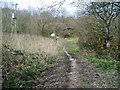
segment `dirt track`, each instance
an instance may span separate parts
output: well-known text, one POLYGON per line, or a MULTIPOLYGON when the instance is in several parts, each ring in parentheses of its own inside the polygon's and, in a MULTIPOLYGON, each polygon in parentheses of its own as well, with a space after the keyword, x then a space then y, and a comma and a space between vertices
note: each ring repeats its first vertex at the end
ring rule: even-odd
POLYGON ((66 88, 69 87, 69 83, 70 81, 68 75, 68 74, 70 71, 70 63, 66 56, 60 55, 56 58, 58 59, 54 62, 52 66, 47 69, 43 72, 42 73, 40 76, 42 81, 42 86, 41 84, 35 87, 53 88, 57 88, 56 87, 62 88, 66 88))
MULTIPOLYGON (((114 83, 113 77, 109 77, 100 69, 95 68, 91 63, 87 62, 87 61, 80 58, 76 58, 72 56, 67 52, 65 48, 63 49, 64 51, 64 55, 58 55, 57 59, 52 66, 47 69, 40 75, 41 79, 42 82, 40 83, 43 83, 35 87, 56 88, 54 87, 63 88, 115 88, 119 85, 116 83, 114 83)), ((116 80, 118 79, 117 76, 117 74, 115 74, 116 80)))
POLYGON ((77 65, 76 60, 77 59, 73 58, 72 57, 66 50, 64 46, 63 50, 67 56, 69 61, 71 62, 70 69, 71 67, 71 70, 69 74, 70 83, 69 84, 69 88, 73 88, 80 87, 81 86, 81 82, 80 81, 78 69, 77 65))

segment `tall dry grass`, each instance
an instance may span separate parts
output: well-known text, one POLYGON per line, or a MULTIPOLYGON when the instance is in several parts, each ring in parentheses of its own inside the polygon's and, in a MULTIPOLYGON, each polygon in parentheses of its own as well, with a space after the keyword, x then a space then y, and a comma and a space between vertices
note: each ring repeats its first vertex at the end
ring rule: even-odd
POLYGON ((52 38, 48 38, 40 36, 33 35, 23 34, 12 35, 12 37, 10 34, 6 34, 4 35, 3 36, 3 43, 6 43, 14 48, 21 50, 24 50, 28 52, 35 53, 44 52, 50 55, 56 55, 58 53, 57 50, 56 50, 59 45, 61 45, 63 40, 59 38, 56 42, 56 40, 52 38))

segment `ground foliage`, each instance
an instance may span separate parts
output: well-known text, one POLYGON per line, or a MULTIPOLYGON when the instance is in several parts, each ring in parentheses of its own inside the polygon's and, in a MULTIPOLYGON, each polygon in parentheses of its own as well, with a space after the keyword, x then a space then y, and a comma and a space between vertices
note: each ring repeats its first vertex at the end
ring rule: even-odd
POLYGON ((41 73, 42 72, 47 68, 54 62, 55 58, 55 57, 44 55, 46 54, 31 53, 27 53, 20 50, 18 50, 14 49, 7 45, 3 44, 2 47, 3 45, 2 54, 2 59, 3 71, 2 75, 3 81, 2 86, 3 84, 3 88, 26 88, 36 86, 38 84, 42 84, 41 80, 38 80, 41 78, 39 77, 41 73))

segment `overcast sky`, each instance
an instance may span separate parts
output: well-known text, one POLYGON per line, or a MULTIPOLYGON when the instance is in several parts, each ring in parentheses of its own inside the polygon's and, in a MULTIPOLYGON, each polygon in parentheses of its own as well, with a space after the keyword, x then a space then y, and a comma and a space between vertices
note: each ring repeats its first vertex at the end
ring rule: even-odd
MULTIPOLYGON (((53 5, 56 3, 61 2, 59 1, 64 1, 62 0, 0 0, 0 2, 7 2, 14 3, 18 3, 18 7, 20 10, 23 9, 28 9, 32 8, 35 9, 39 8, 44 7, 44 8, 48 6, 53 5)), ((65 0, 64 4, 61 6, 66 9, 69 14, 69 15, 73 15, 76 11, 76 7, 75 7, 72 5, 69 4, 71 3, 76 0, 65 0)), ((1 3, 0 5, 2 5, 1 3)))
MULTIPOLYGON (((18 7, 21 11, 21 9, 25 9, 29 10, 30 9, 34 9, 32 10, 37 9, 43 7, 45 7, 43 8, 56 4, 54 3, 59 3, 60 1, 64 1, 62 0, 0 0, 0 6, 4 6, 4 2, 8 2, 12 4, 13 3, 18 3, 18 7)), ((72 3, 74 1, 75 2, 76 1, 77 3, 78 0, 65 0, 64 4, 61 6, 66 9, 68 15, 70 15, 74 16, 75 13, 77 9, 75 6, 69 4, 72 3)), ((83 2, 98 1, 112 1, 110 0, 79 0, 79 1, 83 2)), ((118 0, 112 0, 115 1, 120 1, 118 0)))

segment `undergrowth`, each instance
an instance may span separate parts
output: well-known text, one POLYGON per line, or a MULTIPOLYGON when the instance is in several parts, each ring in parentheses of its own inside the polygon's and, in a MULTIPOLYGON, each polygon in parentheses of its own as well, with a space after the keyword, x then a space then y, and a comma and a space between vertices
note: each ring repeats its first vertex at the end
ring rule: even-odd
POLYGON ((37 53, 27 53, 23 51, 14 49, 12 48, 8 45, 3 44, 2 47, 3 47, 2 50, 2 63, 3 67, 2 76, 3 81, 2 86, 4 88, 28 88, 33 87, 39 85, 43 85, 43 83, 40 79, 40 75, 42 71, 43 71, 47 68, 54 62, 55 58, 54 56, 49 56, 45 54, 37 53))
POLYGON ((118 69, 118 62, 117 62, 110 60, 105 60, 101 58, 92 57, 90 56, 86 56, 88 61, 92 63, 94 63, 94 64, 97 68, 101 68, 106 71, 117 71, 118 69))

